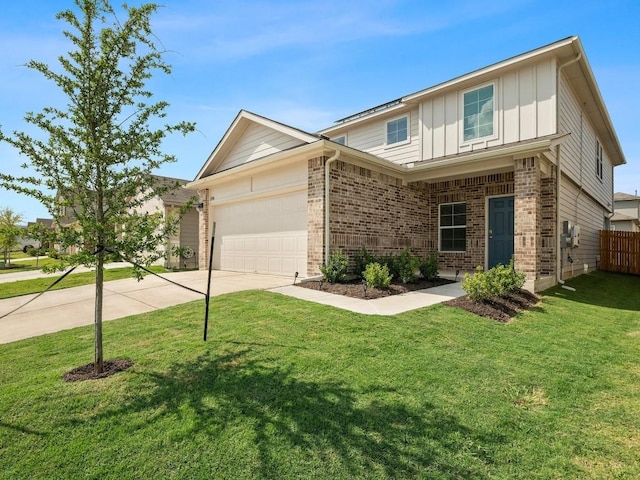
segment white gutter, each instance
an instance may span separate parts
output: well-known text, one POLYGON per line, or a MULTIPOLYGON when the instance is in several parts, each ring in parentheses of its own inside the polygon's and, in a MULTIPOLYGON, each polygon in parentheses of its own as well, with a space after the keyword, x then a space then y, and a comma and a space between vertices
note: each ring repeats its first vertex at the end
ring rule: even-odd
POLYGON ((341 154, 341 150, 336 150, 332 156, 325 161, 325 174, 324 211, 325 215, 324 216, 325 223, 324 227, 325 239, 324 243, 325 249, 325 265, 328 264, 330 253, 330 233, 329 229, 330 223, 330 167, 331 163, 339 159, 341 154))
MULTIPOLYGON (((563 255, 561 243, 561 234, 562 224, 560 219, 561 187, 562 180, 561 157, 561 148, 559 143, 556 147, 557 179, 556 205, 557 241, 556 270, 556 275, 558 283, 563 284, 563 274, 562 270, 563 266, 563 255)), ((556 133, 559 134, 560 122, 560 83, 562 70, 566 67, 576 62, 580 61, 582 57, 581 51, 576 57, 560 65, 557 70, 556 87, 557 102, 556 103, 556 133)))

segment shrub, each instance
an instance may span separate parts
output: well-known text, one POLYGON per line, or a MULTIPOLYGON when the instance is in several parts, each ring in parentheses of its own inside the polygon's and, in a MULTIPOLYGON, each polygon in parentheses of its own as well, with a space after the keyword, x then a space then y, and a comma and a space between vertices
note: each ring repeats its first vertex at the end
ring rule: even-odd
POLYGON ((378 262, 374 255, 367 251, 365 247, 362 247, 356 252, 354 262, 355 260, 354 274, 358 276, 359 278, 363 278, 364 272, 367 266, 371 263, 378 262))
POLYGON ((387 267, 392 277, 397 278, 399 277, 399 270, 398 266, 397 257, 393 255, 388 255, 377 258, 377 262, 387 267))
POLYGON ((432 252, 419 264, 419 270, 424 279, 430 281, 434 281, 438 277, 439 269, 439 264, 438 255, 436 252, 432 252))
POLYGON ((27 252, 26 252, 28 256, 33 257, 39 256, 42 254, 39 249, 37 249, 32 247, 32 248, 27 249, 27 252))
POLYGON ((463 289, 472 300, 478 302, 485 302, 494 296, 498 293, 496 287, 493 277, 489 272, 484 272, 482 266, 477 266, 474 274, 465 273, 463 281, 461 285, 463 289))
POLYGON ((47 256, 50 258, 54 259, 58 259, 60 258, 60 254, 56 250, 52 249, 48 251, 47 256))
POLYGON ((500 264, 486 272, 484 272, 481 266, 477 266, 475 274, 471 275, 466 273, 462 283, 462 287, 471 299, 478 302, 485 302, 495 296, 505 296, 510 293, 514 293, 520 290, 524 284, 526 275, 522 272, 517 272, 514 267, 513 257, 508 266, 500 264))
POLYGON ((416 273, 420 266, 420 260, 418 256, 412 254, 410 250, 407 248, 397 255, 395 259, 398 276, 402 283, 409 283, 415 280, 416 273))
POLYGON ((376 262, 374 262, 367 265, 363 273, 364 281, 368 288, 375 288, 386 289, 389 287, 392 277, 387 266, 376 262))
POLYGON ((525 276, 524 272, 517 272, 515 269, 513 256, 507 266, 500 264, 490 270, 499 295, 503 296, 512 293, 518 292, 523 287, 525 280, 525 276))
POLYGON ((338 283, 345 282, 347 278, 348 268, 348 257, 343 254, 341 250, 336 250, 329 258, 328 262, 320 268, 323 275, 324 279, 330 283, 338 283))

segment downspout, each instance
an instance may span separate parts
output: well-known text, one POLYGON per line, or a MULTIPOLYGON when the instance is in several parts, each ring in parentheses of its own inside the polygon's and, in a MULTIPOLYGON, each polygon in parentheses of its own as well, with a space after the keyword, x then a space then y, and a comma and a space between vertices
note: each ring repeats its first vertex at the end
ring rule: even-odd
POLYGON ((324 185, 325 189, 324 196, 324 229, 325 237, 324 241, 325 253, 325 265, 328 264, 330 253, 330 230, 329 232, 330 221, 330 164, 339 159, 341 154, 341 150, 336 150, 332 156, 325 161, 325 172, 324 185))
MULTIPOLYGON (((563 274, 562 270, 563 266, 563 251, 560 238, 561 234, 562 226, 560 214, 561 208, 560 209, 562 187, 561 150, 560 145, 557 145, 556 150, 557 174, 556 222, 557 224, 556 228, 557 244, 557 251, 560 255, 556 255, 556 275, 558 283, 563 284, 563 274)), ((582 57, 582 53, 578 53, 576 57, 559 66, 556 79, 556 93, 557 97, 556 114, 556 133, 560 133, 560 83, 562 70, 566 67, 576 62, 580 61, 582 57)))

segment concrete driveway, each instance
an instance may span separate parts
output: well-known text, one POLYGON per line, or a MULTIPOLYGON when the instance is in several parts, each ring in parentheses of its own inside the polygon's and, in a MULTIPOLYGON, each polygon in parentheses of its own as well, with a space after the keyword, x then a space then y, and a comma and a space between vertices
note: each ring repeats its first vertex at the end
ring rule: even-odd
MULTIPOLYGON (((92 324, 94 320, 94 310, 95 288, 93 284, 85 286, 47 292, 39 298, 19 311, 0 320, 0 343, 5 343, 80 326, 92 324)), ((159 278, 149 275, 139 282, 133 278, 114 281, 105 283, 103 313, 103 317, 105 321, 164 308, 194 300, 204 300, 204 296, 171 284, 159 278)), ((269 289, 292 284, 293 278, 221 271, 214 271, 211 284, 211 296, 249 289, 269 289)), ((202 292, 206 292, 207 271, 191 271, 165 274, 171 280, 202 292)), ((0 317, 16 308, 35 296, 31 295, 0 300, 0 317)))

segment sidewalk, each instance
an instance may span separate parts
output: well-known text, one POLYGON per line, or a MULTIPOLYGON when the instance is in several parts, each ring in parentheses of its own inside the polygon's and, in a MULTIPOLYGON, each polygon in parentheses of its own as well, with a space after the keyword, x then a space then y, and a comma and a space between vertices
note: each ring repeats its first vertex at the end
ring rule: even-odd
MULTIPOLYGON (((38 269, 36 270, 20 271, 16 272, 0 274, 0 283, 8 283, 23 280, 28 280, 38 278, 44 278, 49 277, 53 279, 62 276, 65 272, 45 273, 38 269)), ((105 268, 120 268, 131 267, 131 264, 124 262, 116 262, 114 263, 105 264, 105 268)), ((83 266, 78 266, 73 273, 79 273, 93 271, 93 270, 83 266)), ((30 260, 25 258, 26 259, 12 260, 12 262, 30 260)), ((46 258, 48 257, 40 257, 40 259, 46 258)))
MULTIPOLYGON (((52 291, 46 293, 36 300, 13 314, 0 320, 0 344, 94 323, 95 285, 84 286, 52 291)), ((107 321, 132 315, 148 312, 195 300, 204 300, 204 295, 187 290, 154 276, 149 275, 139 282, 134 278, 105 282, 104 290, 103 320, 107 321)), ((292 278, 221 271, 213 271, 211 289, 212 296, 248 289, 267 289, 292 284, 292 278)), ((171 280, 202 292, 206 292, 207 271, 189 271, 164 274, 171 280)), ((36 295, 28 295, 0 300, 0 316, 24 304, 36 295)))

